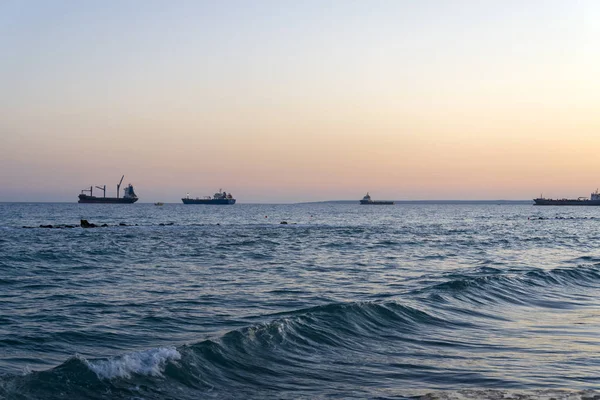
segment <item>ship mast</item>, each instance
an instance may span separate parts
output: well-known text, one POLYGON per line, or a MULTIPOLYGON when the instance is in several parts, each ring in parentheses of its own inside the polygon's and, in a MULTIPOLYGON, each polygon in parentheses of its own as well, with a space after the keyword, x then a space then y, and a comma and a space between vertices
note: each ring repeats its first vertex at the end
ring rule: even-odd
POLYGON ((124 178, 124 175, 123 175, 118 185, 117 186, 117 198, 119 198, 119 193, 121 184, 124 178))

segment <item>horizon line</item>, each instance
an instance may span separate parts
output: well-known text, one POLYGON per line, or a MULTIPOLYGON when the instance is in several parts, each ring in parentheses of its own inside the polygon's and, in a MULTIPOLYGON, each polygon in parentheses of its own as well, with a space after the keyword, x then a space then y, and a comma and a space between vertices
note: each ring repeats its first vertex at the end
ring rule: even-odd
MULTIPOLYGON (((435 199, 431 200, 385 200, 388 201, 392 201, 396 203, 410 204, 411 203, 526 203, 531 202, 534 200, 526 199, 515 200, 497 199, 490 200, 474 199, 464 199, 460 200, 452 199, 435 199)), ((331 203, 355 203, 359 204, 359 200, 352 199, 348 200, 342 200, 325 200, 311 201, 289 202, 264 203, 262 202, 237 202, 237 204, 260 205, 279 205, 308 204, 331 203)), ((0 204, 80 204, 76 201, 0 201, 0 204)), ((153 204, 157 201, 139 201, 138 204, 153 204)), ((165 204, 184 204, 180 202, 161 202, 165 204)))

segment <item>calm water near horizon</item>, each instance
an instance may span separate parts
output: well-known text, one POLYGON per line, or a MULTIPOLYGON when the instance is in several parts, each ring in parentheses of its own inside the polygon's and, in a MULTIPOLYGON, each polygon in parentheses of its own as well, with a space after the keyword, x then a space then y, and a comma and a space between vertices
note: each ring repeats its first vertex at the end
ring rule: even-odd
POLYGON ((182 204, 103 205, 68 203, 0 203, 0 399, 31 399, 366 398, 497 398, 512 395, 524 398, 593 398, 600 381, 600 207, 536 207, 526 204, 400 204, 390 206, 326 203, 282 205, 187 206, 182 204), (47 229, 39 225, 78 225, 80 219, 110 227, 47 229))

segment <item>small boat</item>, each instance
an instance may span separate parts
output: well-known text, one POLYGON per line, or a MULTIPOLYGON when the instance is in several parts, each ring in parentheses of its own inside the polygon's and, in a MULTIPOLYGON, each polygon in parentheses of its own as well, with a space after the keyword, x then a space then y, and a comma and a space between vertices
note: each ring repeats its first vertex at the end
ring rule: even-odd
POLYGON ((153 204, 156 206, 164 206, 164 203, 162 202, 157 202, 153 204))
POLYGON ((375 201, 377 200, 372 200, 371 197, 368 192, 367 193, 360 202, 361 205, 395 205, 394 201, 387 201, 381 200, 375 201))
POLYGON ((182 198, 182 202, 185 204, 194 204, 217 205, 232 205, 236 203, 236 199, 233 198, 231 193, 226 193, 220 189, 219 191, 212 196, 214 197, 206 196, 203 198, 190 198, 189 193, 187 194, 185 198, 182 198))

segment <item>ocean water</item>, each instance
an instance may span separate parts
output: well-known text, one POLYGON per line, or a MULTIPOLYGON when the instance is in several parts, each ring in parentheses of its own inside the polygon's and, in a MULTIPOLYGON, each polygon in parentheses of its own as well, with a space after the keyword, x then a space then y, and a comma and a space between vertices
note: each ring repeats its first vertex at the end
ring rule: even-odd
POLYGON ((197 206, 177 204, 155 205, 0 204, 0 399, 217 399, 312 398, 444 399, 475 398, 600 399, 600 375, 600 207, 536 207, 529 205, 401 205, 376 207, 340 204, 197 206), (39 225, 78 225, 81 217, 106 228, 43 228, 39 225))

